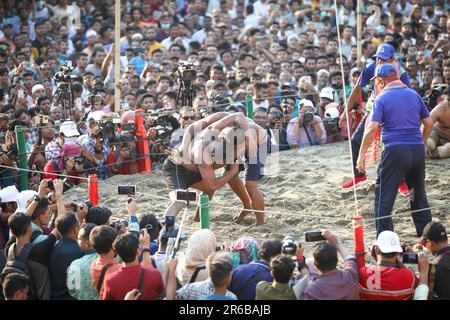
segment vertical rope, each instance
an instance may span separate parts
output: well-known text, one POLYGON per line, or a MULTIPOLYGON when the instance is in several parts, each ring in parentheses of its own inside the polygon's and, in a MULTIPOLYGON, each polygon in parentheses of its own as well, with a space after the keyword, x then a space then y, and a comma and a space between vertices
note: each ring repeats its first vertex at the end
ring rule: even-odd
POLYGON ((342 88, 344 99, 344 107, 346 114, 346 119, 348 136, 348 140, 350 151, 351 167, 353 179, 353 188, 355 204, 356 215, 360 215, 359 212, 358 202, 356 188, 356 181, 355 176, 353 173, 353 163, 352 158, 353 152, 351 142, 351 136, 349 118, 349 112, 347 106, 347 98, 345 88, 345 80, 343 64, 342 53, 341 41, 339 23, 338 19, 338 15, 337 0, 334 0, 335 12, 336 24, 338 39, 340 62, 342 81, 342 88))

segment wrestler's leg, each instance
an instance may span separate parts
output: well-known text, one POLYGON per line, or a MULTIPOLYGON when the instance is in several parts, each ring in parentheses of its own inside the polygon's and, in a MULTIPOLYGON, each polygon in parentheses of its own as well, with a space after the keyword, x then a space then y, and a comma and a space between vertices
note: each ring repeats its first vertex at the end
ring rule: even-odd
MULTIPOLYGON (((191 188, 193 188, 199 190, 208 195, 209 199, 211 200, 215 192, 208 188, 206 186, 203 181, 201 181, 192 185, 191 188)), ((199 207, 197 206, 194 219, 195 222, 200 222, 200 214, 199 207)))
POLYGON ((436 159, 445 159, 450 158, 450 142, 448 142, 440 146, 438 146, 431 154, 431 158, 436 159))
POLYGON ((228 184, 234 193, 238 196, 241 201, 243 205, 244 210, 243 210, 237 215, 232 218, 237 222, 239 222, 243 220, 246 215, 252 212, 252 206, 251 199, 244 184, 240 178, 239 179, 239 175, 237 175, 230 180, 229 179, 228 184))
POLYGON ((259 190, 257 185, 257 181, 247 180, 245 183, 245 187, 247 190, 252 202, 252 206, 253 210, 255 210, 256 221, 256 225, 260 225, 264 223, 264 216, 265 204, 263 195, 260 190, 259 190))

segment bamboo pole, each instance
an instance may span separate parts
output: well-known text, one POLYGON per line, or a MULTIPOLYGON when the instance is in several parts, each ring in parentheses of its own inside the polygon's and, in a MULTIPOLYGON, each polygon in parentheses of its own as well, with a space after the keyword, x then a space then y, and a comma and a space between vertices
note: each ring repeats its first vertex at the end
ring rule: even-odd
POLYGON ((120 34, 121 28, 121 0, 116 0, 115 17, 115 42, 114 63, 115 91, 114 108, 112 108, 112 111, 115 112, 120 110, 120 99, 121 93, 119 88, 120 72, 120 44, 121 32, 120 34))
POLYGON ((362 38, 362 21, 361 4, 361 0, 357 0, 357 62, 358 66, 361 62, 362 52, 362 42, 361 44, 362 38))

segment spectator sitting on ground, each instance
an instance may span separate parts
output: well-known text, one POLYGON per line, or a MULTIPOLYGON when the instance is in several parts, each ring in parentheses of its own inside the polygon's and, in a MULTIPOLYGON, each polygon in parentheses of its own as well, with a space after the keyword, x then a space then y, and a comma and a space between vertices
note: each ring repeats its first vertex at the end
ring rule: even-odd
POLYGON ((212 294, 204 297, 199 300, 237 300, 237 297, 229 291, 227 289, 231 281, 233 267, 230 254, 229 253, 223 252, 215 252, 208 257, 207 262, 207 268, 209 275, 209 277, 214 286, 214 290, 212 294))
POLYGON ((261 281, 257 284, 256 289, 256 300, 297 300, 293 290, 289 285, 289 282, 292 278, 295 265, 290 256, 284 255, 279 255, 274 258, 270 261, 271 270, 271 274, 273 277, 273 282, 261 281))
MULTIPOLYGON (((377 262, 377 266, 364 266, 359 269, 360 283, 360 298, 364 300, 400 300, 411 299, 417 286, 419 285, 419 281, 413 272, 399 261, 403 250, 400 244, 400 239, 398 235, 391 231, 382 231, 377 238, 377 244, 374 249, 376 254, 377 262), (373 277, 374 273, 376 275, 375 282, 373 277)), ((425 284, 427 284, 428 274, 428 267, 424 271, 419 260, 419 270, 421 273, 421 283, 423 279, 425 284)), ((428 262, 425 256, 425 264, 428 265, 428 262)))
POLYGON ((314 264, 317 268, 319 272, 319 276, 308 284, 301 297, 302 300, 359 300, 358 287, 359 278, 358 273, 358 267, 355 256, 349 254, 342 244, 334 234, 327 230, 322 230, 322 237, 328 241, 323 241, 315 245, 313 254, 314 260, 314 264), (337 268, 338 258, 338 251, 344 262, 344 269, 337 268))
POLYGON ((238 266, 233 270, 232 279, 229 289, 232 292, 237 296, 239 300, 254 300, 256 287, 259 281, 264 281, 271 282, 273 279, 271 274, 269 264, 272 258, 280 254, 282 245, 281 241, 277 240, 268 240, 263 242, 259 253, 261 260, 252 262, 238 266))
POLYGON ((216 251, 216 238, 213 232, 207 229, 202 229, 194 232, 191 236, 189 240, 183 257, 180 259, 176 269, 176 275, 180 285, 182 286, 190 283, 203 281, 208 278, 208 274, 206 270, 206 261, 209 255, 216 251))

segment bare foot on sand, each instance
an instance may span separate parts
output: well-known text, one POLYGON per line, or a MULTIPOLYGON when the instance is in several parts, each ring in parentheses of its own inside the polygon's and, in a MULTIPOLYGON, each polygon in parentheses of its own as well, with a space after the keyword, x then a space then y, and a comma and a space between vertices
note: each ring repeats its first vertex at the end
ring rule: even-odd
POLYGON ((237 223, 239 224, 240 223, 244 220, 245 216, 253 212, 249 209, 245 209, 245 207, 239 214, 234 216, 232 220, 237 223))

